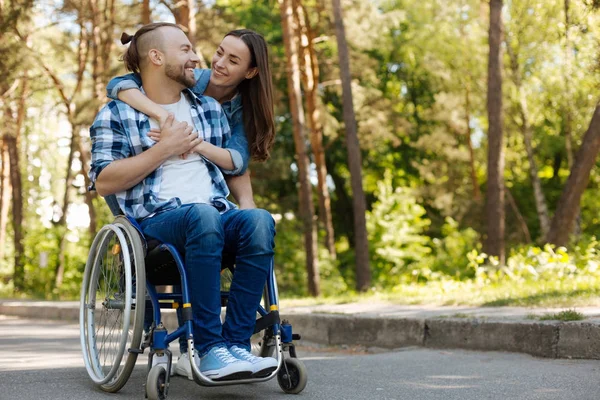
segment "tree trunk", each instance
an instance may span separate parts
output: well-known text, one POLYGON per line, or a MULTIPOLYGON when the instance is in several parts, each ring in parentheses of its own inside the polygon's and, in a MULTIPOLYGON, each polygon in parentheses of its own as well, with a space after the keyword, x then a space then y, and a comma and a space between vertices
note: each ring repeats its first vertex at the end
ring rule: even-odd
POLYGON ((569 10, 570 4, 570 0, 564 0, 565 28, 565 53, 564 76, 565 90, 566 96, 564 129, 565 137, 565 145, 569 169, 571 169, 573 165, 572 133, 572 109, 571 102, 572 98, 571 89, 571 69, 572 49, 569 35, 570 23, 569 10))
POLYGON ((332 0, 340 70, 342 85, 343 112, 346 134, 346 143, 348 154, 348 162, 351 178, 351 184, 353 195, 353 213, 355 237, 356 277, 356 287, 358 291, 367 291, 371 285, 371 276, 368 239, 366 225, 366 202, 362 182, 362 160, 357 131, 357 125, 354 111, 348 50, 340 0, 332 0))
POLYGON ((1 154, 2 159, 0 179, 1 179, 0 196, 0 264, 4 259, 4 253, 6 245, 6 230, 8 223, 8 215, 10 207, 11 196, 10 173, 10 165, 8 149, 8 145, 6 141, 2 139, 1 154))
MULTIPOLYGON (((196 48, 196 36, 197 34, 195 4, 194 0, 182 0, 180 1, 176 1, 174 5, 170 8, 177 24, 181 25, 184 29, 193 47, 196 48)), ((199 63, 201 68, 208 68, 208 64, 199 50, 197 54, 200 59, 199 63)))
POLYGON ((16 112, 8 101, 5 105, 5 128, 4 141, 7 147, 9 157, 10 185, 12 188, 12 218, 14 249, 14 269, 13 280, 15 293, 22 292, 25 288, 24 250, 23 241, 23 207, 24 209, 22 182, 20 171, 20 137, 21 127, 18 121, 23 121, 19 117, 20 112, 24 111, 24 100, 26 97, 27 83, 25 78, 23 84, 19 105, 16 112))
POLYGON ((522 92, 521 94, 520 110, 522 122, 521 128, 524 139, 525 146, 530 167, 529 170, 532 182, 536 209, 538 214, 538 218, 540 222, 540 229, 543 238, 547 234, 550 226, 550 220, 546 201, 541 184, 535 159, 532 141, 533 134, 528 122, 527 115, 526 101, 522 92))
POLYGON ((501 20, 502 0, 490 0, 489 54, 488 73, 488 92, 487 103, 489 127, 488 132, 488 184, 486 198, 487 237, 485 243, 485 251, 490 255, 498 257, 499 261, 503 266, 505 259, 504 237, 505 223, 504 198, 504 183, 503 176, 504 166, 502 106, 502 59, 501 54, 502 24, 501 20))
MULTIPOLYGON (((568 168, 571 169, 573 165, 572 123, 573 115, 573 109, 572 100, 573 96, 572 91, 572 85, 571 81, 573 60, 574 55, 569 33, 571 24, 569 11, 570 7, 570 0, 564 0, 565 28, 565 55, 564 70, 563 68, 566 99, 564 114, 565 149, 567 156, 568 168)), ((581 233, 581 215, 578 213, 575 224, 574 233, 579 236, 581 233)))
POLYGON ((545 237, 549 231, 550 222, 547 204, 538 173, 538 169, 535 159, 533 145, 533 133, 529 124, 527 103, 526 96, 523 89, 518 55, 514 50, 507 36, 505 39, 507 51, 509 55, 512 74, 512 79, 518 93, 518 108, 521 120, 520 127, 524 138, 524 142, 529 163, 529 171, 534 193, 535 204, 538 217, 540 223, 541 237, 545 237))
POLYGON ((297 12, 299 30, 303 59, 302 79, 305 92, 306 106, 310 131, 310 140, 318 179, 317 190, 319 202, 319 215, 325 230, 325 245, 333 259, 336 259, 335 239, 331 209, 331 201, 327 183, 327 169, 325 161, 325 153, 323 147, 323 127, 320 120, 319 99, 318 95, 319 67, 313 44, 314 34, 307 16, 299 0, 295 0, 294 8, 297 12))
POLYGON ((298 169, 300 192, 300 212, 303 228, 306 253, 306 263, 309 293, 313 296, 318 296, 320 292, 320 280, 317 261, 317 249, 314 225, 314 206, 312 202, 311 186, 309 180, 309 163, 306 146, 304 112, 301 97, 299 57, 297 38, 295 33, 292 0, 279 0, 282 23, 282 28, 287 62, 288 90, 290 106, 293 123, 293 131, 298 169))
POLYGON ((26 112, 26 106, 25 101, 28 97, 29 93, 29 89, 27 73, 25 72, 21 85, 21 92, 17 104, 17 112, 14 127, 14 135, 9 138, 8 148, 10 160, 10 171, 13 200, 13 223, 14 245, 14 289, 16 293, 25 290, 25 262, 24 258, 25 254, 23 242, 24 207, 22 181, 20 170, 20 139, 26 112))
POLYGON ((595 163, 600 147, 600 104, 597 105, 588 129, 585 134, 581 145, 575 157, 573 167, 564 188, 551 224, 550 229, 546 238, 547 242, 560 246, 564 246, 568 243, 570 232, 572 232, 576 219, 580 209, 580 203, 582 195, 589 181, 590 173, 595 163))
POLYGON ((22 292, 25 288, 24 252, 23 239, 23 208, 22 183, 20 173, 20 165, 18 143, 18 138, 13 134, 7 134, 4 139, 6 141, 10 160, 10 178, 12 189, 12 217, 14 248, 14 273, 13 277, 14 289, 16 293, 22 292))
MULTIPOLYGON (((104 65, 103 58, 107 56, 103 52, 102 39, 101 35, 102 29, 102 22, 101 18, 102 14, 99 10, 97 0, 90 0, 89 4, 91 16, 91 25, 92 32, 91 39, 92 55, 91 59, 92 63, 92 79, 94 87, 94 96, 98 101, 99 104, 105 95, 105 87, 102 81, 102 77, 104 73, 104 65)), ((80 59, 82 54, 83 39, 83 32, 85 32, 82 16, 80 16, 80 40, 79 44, 80 50, 80 59)), ((71 111, 67 110, 67 114, 71 111)))
POLYGON ((142 0, 142 4, 141 21, 142 25, 144 25, 149 24, 151 20, 150 1, 148 0, 142 0))

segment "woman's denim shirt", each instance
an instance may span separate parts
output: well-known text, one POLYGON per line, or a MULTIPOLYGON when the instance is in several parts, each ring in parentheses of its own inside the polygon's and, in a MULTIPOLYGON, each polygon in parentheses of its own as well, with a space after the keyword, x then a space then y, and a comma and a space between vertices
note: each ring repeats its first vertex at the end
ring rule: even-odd
MULTIPOLYGON (((230 152, 234 166, 234 170, 222 170, 224 174, 235 175, 242 175, 247 169, 250 156, 249 152, 248 143, 244 128, 243 119, 241 95, 238 94, 232 99, 221 104, 231 128, 231 138, 226 144, 226 149, 230 152)), ((107 86, 107 96, 112 99, 118 100, 118 92, 125 89, 140 88, 142 84, 140 75, 132 74, 117 77, 112 79, 107 86)), ((195 69, 196 85, 190 89, 198 96, 203 96, 210 79, 210 69, 195 69)))

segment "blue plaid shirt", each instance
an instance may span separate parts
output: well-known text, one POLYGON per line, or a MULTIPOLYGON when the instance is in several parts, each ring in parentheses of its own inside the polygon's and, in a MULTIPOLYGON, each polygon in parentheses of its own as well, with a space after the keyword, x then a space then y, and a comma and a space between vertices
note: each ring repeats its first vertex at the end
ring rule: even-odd
MULTIPOLYGON (((139 155, 156 143, 147 135, 151 128, 148 116, 134 109, 125 103, 114 99, 101 109, 90 129, 92 144, 92 161, 89 175, 92 183, 90 189, 94 191, 96 179, 103 169, 113 161, 139 155)), ((173 198, 166 202, 158 200, 163 167, 159 167, 138 184, 128 190, 116 193, 116 198, 121 209, 125 214, 140 220, 161 212, 181 206, 180 198, 173 198)), ((208 142, 219 147, 225 147, 232 134, 227 119, 219 103, 210 97, 197 96, 187 88, 184 92, 191 104, 191 114, 195 129, 208 142)), ((225 199, 230 193, 221 171, 215 164, 203 157, 212 180, 212 190, 209 202, 222 213, 237 206, 225 199)))

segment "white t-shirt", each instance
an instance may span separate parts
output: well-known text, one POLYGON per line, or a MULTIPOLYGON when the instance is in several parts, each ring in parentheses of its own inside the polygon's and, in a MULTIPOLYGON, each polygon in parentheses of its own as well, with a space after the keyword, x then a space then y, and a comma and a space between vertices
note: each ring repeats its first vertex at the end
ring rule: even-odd
MULTIPOLYGON (((162 166, 162 175, 159 196, 159 201, 166 201, 175 197, 179 198, 182 204, 201 203, 209 203, 212 189, 212 181, 205 163, 201 156, 196 153, 188 154, 187 159, 182 159, 179 155, 169 158, 162 166)), ((181 92, 181 99, 176 103, 159 105, 174 115, 176 121, 187 122, 189 126, 194 126, 191 115, 191 106, 185 95, 181 92)), ((156 120, 151 118, 150 123, 151 128, 159 128, 159 124, 156 120)))

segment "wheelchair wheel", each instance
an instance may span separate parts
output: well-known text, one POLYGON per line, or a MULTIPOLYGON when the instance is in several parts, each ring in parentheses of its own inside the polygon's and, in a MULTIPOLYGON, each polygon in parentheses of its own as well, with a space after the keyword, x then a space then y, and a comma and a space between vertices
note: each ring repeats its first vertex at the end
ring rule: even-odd
POLYGON ((125 385, 135 365, 139 350, 143 331, 145 292, 145 270, 143 246, 138 232, 125 217, 118 216, 113 223, 103 227, 94 239, 87 262, 82 285, 80 307, 80 334, 85 365, 90 378, 106 392, 117 392, 125 385))
POLYGON ((284 392, 290 394, 298 394, 306 387, 308 375, 305 365, 299 360, 295 358, 286 358, 278 373, 277 378, 279 385, 284 392))
POLYGON ((167 397, 167 378, 166 371, 163 365, 156 365, 152 367, 147 377, 146 386, 146 395, 149 400, 165 400, 167 397))

